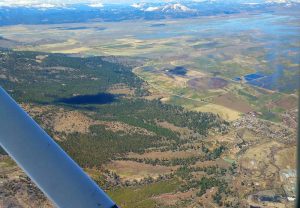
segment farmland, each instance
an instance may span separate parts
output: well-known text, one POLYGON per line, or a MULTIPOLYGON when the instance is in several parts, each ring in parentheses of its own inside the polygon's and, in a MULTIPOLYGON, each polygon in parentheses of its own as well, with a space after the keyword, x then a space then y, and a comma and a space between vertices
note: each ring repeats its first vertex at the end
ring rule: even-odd
MULTIPOLYGON (((74 23, 0 26, 0 84, 95 181, 122 207, 168 208, 173 207, 247 207, 251 206, 274 207, 293 207, 295 194, 296 144, 299 67, 299 39, 297 32, 299 28, 299 14, 288 15, 280 13, 252 14, 241 13, 234 14, 188 18, 149 20, 128 20, 111 22, 93 21, 74 23)), ((7 155, 0 148, 0 199, 8 206, 18 206, 49 207, 53 206, 7 155)))
MULTIPOLYGON (((245 101, 237 100, 236 95, 228 92, 210 99, 230 107, 230 101, 237 104, 232 106, 239 115, 225 120, 220 116, 211 113, 212 109, 204 110, 210 106, 220 110, 219 105, 193 98, 187 107, 171 104, 187 98, 175 96, 165 103, 158 99, 160 93, 154 90, 151 85, 132 72, 130 66, 124 66, 114 59, 107 61, 107 57, 89 57, 83 58, 54 54, 2 50, 1 60, 2 64, 1 73, 11 80, 2 80, 1 84, 22 106, 84 169, 119 204, 125 207, 179 207, 183 206, 192 207, 198 204, 205 206, 225 206, 240 207, 258 203, 257 197, 269 197, 262 190, 271 190, 282 198, 275 206, 291 206, 292 202, 287 201, 283 193, 285 189, 292 197, 294 184, 292 176, 285 177, 284 173, 295 170, 295 160, 290 160, 290 151, 294 151, 296 140, 296 130, 289 127, 281 120, 276 123, 260 119, 255 112, 247 113, 251 106, 245 101), (35 88, 36 83, 43 84, 44 88, 35 88), (286 185, 284 189, 280 188, 282 184, 286 185), (106 79, 108 73, 111 79, 106 79), (273 183, 279 177, 283 178, 273 183), (133 194, 140 197, 132 197, 133 194)), ((2 155, 0 164, 3 184, 8 192, 1 193, 7 205, 26 190, 32 193, 31 197, 38 197, 37 206, 52 206, 36 189, 29 179, 23 179, 24 175, 6 155, 2 155), (13 189, 14 183, 23 184, 21 189, 13 189)), ((286 122, 293 118, 293 103, 286 106, 281 97, 276 104, 291 109, 284 114, 286 122)), ((24 196, 18 199, 20 204, 28 203, 28 198, 24 196)), ((194 76, 202 76, 202 73, 194 72, 194 76)), ((213 83, 213 90, 220 85, 213 83)))
POLYGON ((299 64, 297 60, 299 48, 295 31, 300 26, 296 23, 298 16, 286 16, 262 14, 252 18, 246 14, 230 15, 226 21, 219 17, 212 18, 208 17, 189 19, 149 21, 97 22, 64 24, 56 25, 22 25, 1 27, 0 32, 5 39, 5 45, 8 39, 15 50, 35 51, 72 54, 82 56, 99 55, 125 57, 138 63, 132 71, 146 82, 161 95, 161 99, 171 104, 179 104, 190 110, 216 112, 225 119, 234 120, 244 113, 252 111, 262 112, 261 118, 278 122, 279 112, 284 110, 281 105, 284 100, 279 101, 282 97, 296 104, 289 107, 295 109, 298 98, 292 95, 297 93, 297 85, 299 64), (184 74, 171 73, 177 67, 181 67, 185 70, 184 74), (247 20, 247 24, 240 28, 235 27, 247 20), (226 33, 219 33, 224 27, 228 28, 226 33), (289 31, 289 33, 277 33, 282 30, 289 31), (285 44, 284 39, 289 39, 289 44, 285 44), (273 115, 266 115, 268 111, 272 111, 273 115), (257 24, 259 21, 269 25, 257 24), (160 24, 160 27, 152 27, 156 24, 160 24), (276 45, 276 50, 271 46, 276 45), (273 61, 277 57, 277 62, 273 61), (191 106, 189 101, 193 101, 191 106))

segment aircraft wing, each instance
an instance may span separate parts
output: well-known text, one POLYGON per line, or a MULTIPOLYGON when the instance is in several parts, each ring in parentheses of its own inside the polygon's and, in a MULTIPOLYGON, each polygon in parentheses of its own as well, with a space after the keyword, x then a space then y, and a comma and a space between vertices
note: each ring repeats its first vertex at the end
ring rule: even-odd
POLYGON ((117 206, 97 185, 54 141, 28 114, 24 112, 14 100, 0 87, 0 145, 16 162, 44 193, 57 207, 66 208, 117 208, 117 206))

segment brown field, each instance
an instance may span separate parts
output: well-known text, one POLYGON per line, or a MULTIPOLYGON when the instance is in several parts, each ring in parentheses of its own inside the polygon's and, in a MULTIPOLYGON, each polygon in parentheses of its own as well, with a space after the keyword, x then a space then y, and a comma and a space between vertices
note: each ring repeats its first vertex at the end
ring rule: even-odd
POLYGON ((210 161, 198 162, 197 161, 195 165, 192 165, 192 167, 196 167, 203 168, 207 167, 216 166, 223 168, 229 168, 230 166, 230 164, 222 159, 218 159, 215 161, 210 161))
POLYGON ((155 135, 155 133, 149 131, 143 128, 132 126, 122 122, 118 122, 114 121, 114 122, 101 121, 97 121, 93 124, 102 125, 104 125, 106 130, 109 130, 115 132, 124 132, 128 134, 132 134, 149 135, 155 135))
POLYGON ((206 208, 206 207, 209 208, 213 208, 220 207, 211 201, 213 201, 213 197, 216 193, 218 189, 218 188, 213 187, 209 189, 208 189, 204 195, 200 197, 199 198, 199 204, 206 208))
POLYGON ((89 132, 89 128, 90 126, 95 124, 95 121, 90 118, 82 113, 78 111, 67 111, 61 108, 57 108, 54 106, 49 105, 47 106, 41 106, 30 104, 21 104, 21 107, 32 117, 42 117, 42 121, 41 125, 46 128, 52 127, 55 132, 63 133, 61 132, 67 133, 67 134, 76 132, 83 133, 87 133, 89 132))
POLYGON ((298 104, 298 99, 294 96, 286 95, 284 96, 274 103, 278 106, 284 109, 288 110, 292 109, 297 108, 298 104))
POLYGON ((94 121, 88 117, 81 113, 76 111, 71 111, 69 112, 59 112, 55 117, 53 125, 54 130, 58 132, 72 133, 77 132, 81 133, 85 133, 89 132, 89 127, 94 124, 94 121))
POLYGON ((134 94, 134 89, 130 89, 129 87, 125 85, 119 84, 120 85, 115 85, 108 90, 109 93, 115 94, 119 94, 129 96, 133 96, 134 94))
POLYGON ((151 165, 132 161, 119 161, 117 160, 112 162, 106 166, 107 169, 114 172, 119 175, 122 180, 132 180, 137 179, 135 180, 140 180, 147 177, 157 178, 160 175, 167 174, 171 173, 177 169, 177 167, 168 167, 156 165, 156 166, 151 165))
POLYGON ((34 117, 40 115, 45 112, 49 110, 53 109, 53 106, 45 106, 47 105, 42 106, 32 105, 34 104, 21 103, 20 106, 32 117, 34 117))
POLYGON ((215 103, 229 108, 243 113, 247 113, 248 112, 253 111, 253 108, 246 102, 240 99, 239 99, 232 94, 230 93, 229 93, 215 97, 213 102, 215 103))
POLYGON ((296 165, 297 155, 296 147, 289 147, 291 148, 286 148, 278 151, 275 156, 275 164, 281 169, 296 169, 296 165))
POLYGON ((204 91, 212 89, 218 89, 226 87, 228 85, 228 81, 225 80, 221 78, 213 77, 201 77, 199 78, 195 78, 188 81, 188 84, 192 89, 197 90, 204 91))
POLYGON ((17 207, 35 207, 52 208, 54 207, 50 201, 45 198, 35 185, 34 183, 27 179, 27 177, 25 174, 9 156, 0 155, 0 208, 17 207))
POLYGON ((195 195, 194 191, 190 191, 192 190, 183 193, 181 192, 173 193, 168 193, 162 194, 153 198, 154 199, 161 204, 162 204, 166 206, 173 206, 177 204, 175 203, 181 202, 181 201, 189 199, 195 196, 195 195))
POLYGON ((185 135, 192 134, 193 132, 193 131, 187 128, 179 127, 172 124, 168 122, 164 121, 165 122, 157 122, 158 125, 164 128, 166 128, 179 133, 185 135))
POLYGON ((193 78, 197 77, 201 78, 199 77, 204 77, 206 74, 202 72, 195 70, 188 70, 186 74, 189 78, 193 78))
POLYGON ((260 139, 255 132, 246 128, 241 128, 243 129, 238 129, 237 131, 237 135, 245 141, 247 142, 251 142, 256 141, 260 139))
POLYGON ((133 153, 129 153, 127 157, 129 158, 146 159, 166 159, 183 158, 187 158, 199 155, 200 153, 195 150, 190 150, 192 151, 179 151, 173 152, 169 151, 163 152, 153 151, 142 154, 133 153))
POLYGON ((202 106, 192 109, 192 110, 200 112, 211 112, 217 114, 222 118, 228 121, 233 121, 238 119, 241 117, 241 113, 237 111, 227 107, 221 105, 213 104, 207 104, 202 106))
POLYGON ((236 131, 232 131, 227 134, 223 135, 211 135, 209 138, 210 141, 212 141, 212 143, 218 142, 225 143, 229 144, 236 143, 235 132, 236 131))
POLYGON ((239 159, 239 165, 240 163, 242 169, 249 171, 253 171, 254 174, 258 176, 267 176, 271 178, 278 170, 273 163, 273 155, 276 149, 277 149, 283 146, 279 143, 275 141, 267 141, 267 142, 259 144, 247 150, 243 156, 239 159))

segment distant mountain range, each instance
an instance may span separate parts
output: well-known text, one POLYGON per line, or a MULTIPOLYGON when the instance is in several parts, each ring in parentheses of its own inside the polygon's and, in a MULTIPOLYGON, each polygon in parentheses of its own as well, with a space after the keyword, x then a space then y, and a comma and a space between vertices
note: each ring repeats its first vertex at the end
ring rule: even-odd
MULTIPOLYGON (((177 11, 193 11, 193 9, 188 8, 185 4, 197 3, 202 4, 246 4, 250 5, 261 4, 291 4, 300 3, 300 0, 189 0, 191 1, 183 0, 179 0, 171 1, 173 0, 165 1, 161 1, 155 0, 157 1, 147 1, 147 3, 144 1, 139 1, 143 3, 135 3, 131 4, 132 7, 149 11, 153 11, 162 10, 168 11, 172 10, 177 11)), ((103 1, 87 0, 88 1, 72 0, 59 1, 55 0, 50 0, 46 2, 37 0, 24 0, 20 1, 6 0, 2 0, 0 3, 0 8, 14 8, 18 7, 35 8, 45 9, 62 8, 71 8, 77 5, 83 5, 95 8, 102 8, 108 5, 113 5, 108 1, 104 1, 107 3, 103 3, 103 1), (85 3, 79 3, 81 2, 87 2, 85 3)), ((128 5, 127 3, 117 4, 114 5, 128 5)))
POLYGON ((56 23, 79 22, 84 22, 92 20, 113 21, 119 21, 131 19, 144 19, 148 20, 170 18, 186 18, 190 17, 229 14, 236 14, 244 12, 251 12, 255 11, 268 12, 288 7, 295 7, 295 10, 300 8, 300 0, 225 0, 211 0, 169 1, 162 2, 158 1, 142 3, 133 3, 116 4, 102 3, 98 1, 90 1, 87 3, 74 3, 74 0, 61 2, 54 0, 44 4, 37 0, 26 0, 18 1, 4 0, 0 2, 0 25, 27 24, 47 24, 56 23))
POLYGON ((134 3, 136 4, 132 4, 131 6, 137 9, 139 9, 143 11, 150 12, 164 12, 168 13, 173 12, 193 12, 197 11, 196 9, 192 9, 182 4, 178 3, 173 3, 162 5, 149 6, 148 4, 142 3, 134 3))

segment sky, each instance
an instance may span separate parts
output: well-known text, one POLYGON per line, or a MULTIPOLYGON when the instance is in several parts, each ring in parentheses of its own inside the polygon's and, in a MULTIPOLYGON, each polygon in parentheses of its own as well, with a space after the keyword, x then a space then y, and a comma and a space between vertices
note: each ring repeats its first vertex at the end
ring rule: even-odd
MULTIPOLYGON (((0 0, 0 4, 5 4, 3 3, 12 4, 21 4, 25 5, 38 4, 59 4, 63 3, 67 4, 78 3, 89 3, 94 4, 101 3, 105 4, 110 3, 125 3, 132 4, 130 3, 149 2, 166 2, 171 1, 173 0, 0 0)), ((205 1, 203 0, 194 0, 197 1, 205 1)), ((177 0, 179 1, 185 1, 183 0, 177 0)), ((176 0, 175 0, 172 1, 176 1, 176 0)))
MULTIPOLYGON (((42 5, 45 7, 52 7, 55 5, 69 4, 82 3, 87 3, 96 7, 98 6, 101 7, 103 3, 104 4, 113 3, 123 3, 130 4, 142 2, 165 2, 172 1, 174 2, 179 1, 183 2, 185 0, 0 0, 0 6, 33 6, 42 5)), ((262 2, 267 1, 280 2, 293 1, 297 1, 299 2, 300 0, 238 0, 236 1, 253 2, 262 2)), ((191 1, 196 1, 200 2, 205 0, 188 0, 191 1)), ((221 0, 210 0, 213 1, 221 1, 221 0)), ((223 0, 222 1, 226 1, 227 0, 223 0)))
MULTIPOLYGON (((129 2, 130 3, 141 2, 141 0, 0 0, 0 4, 4 4, 17 5, 17 4, 24 5, 43 4, 59 4, 63 3, 67 4, 80 3, 89 3, 93 4, 100 3, 125 3, 129 2)), ((143 2, 151 2, 151 0, 143 0, 143 2)), ((153 0, 156 1, 160 1, 158 0, 153 0)))
POLYGON ((35 6, 40 7, 42 4, 42 7, 52 7, 56 5, 68 4, 85 3, 101 7, 102 4, 114 3, 130 4, 142 2, 166 2, 169 0, 0 0, 0 6, 26 6, 30 7, 35 6))

